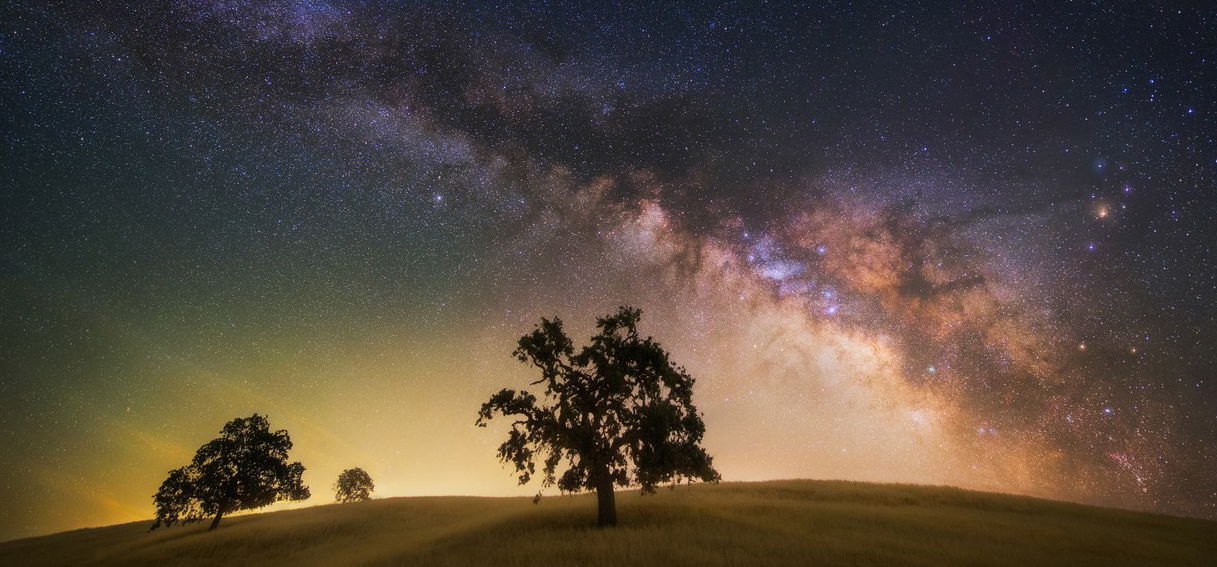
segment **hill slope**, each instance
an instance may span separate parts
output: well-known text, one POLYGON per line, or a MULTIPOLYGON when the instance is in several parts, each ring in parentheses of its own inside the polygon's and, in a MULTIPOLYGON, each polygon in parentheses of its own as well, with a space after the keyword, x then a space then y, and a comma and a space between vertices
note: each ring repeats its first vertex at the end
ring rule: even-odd
POLYGON ((400 498, 233 517, 214 532, 206 532, 206 522, 147 533, 148 523, 118 525, 0 543, 0 565, 350 565, 701 565, 1138 565, 1211 565, 1217 562, 1217 523, 950 488, 825 481, 780 481, 683 487, 643 498, 634 493, 618 494, 621 527, 605 531, 594 529, 594 496, 547 497, 537 506, 528 498, 431 497, 400 498))

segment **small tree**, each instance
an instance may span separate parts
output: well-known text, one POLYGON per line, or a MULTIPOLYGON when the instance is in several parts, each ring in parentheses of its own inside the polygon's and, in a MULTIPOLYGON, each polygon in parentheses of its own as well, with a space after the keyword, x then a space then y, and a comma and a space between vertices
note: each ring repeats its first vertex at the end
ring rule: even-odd
POLYGON ((371 494, 374 489, 374 484, 369 474, 361 468, 358 467, 341 471, 334 486, 336 493, 336 501, 341 502, 365 501, 371 499, 371 494))
POLYGON ((684 479, 719 480, 719 475, 712 467, 712 459, 699 444, 704 434, 704 422, 691 401, 694 379, 682 368, 671 363, 668 353, 650 337, 641 338, 636 329, 642 311, 622 306, 616 314, 597 319, 598 333, 577 354, 559 319, 544 319, 532 333, 520 337, 514 357, 541 370, 541 378, 531 384, 545 386, 540 399, 528 392, 503 389, 481 407, 476 424, 483 427, 497 414, 514 418, 506 441, 499 447, 498 456, 505 463, 513 463, 521 484, 527 483, 536 472, 535 458, 543 455, 543 486, 557 485, 563 491, 595 490, 598 497, 598 526, 616 526, 614 486, 640 485, 644 493, 654 492, 656 484, 684 479), (557 470, 562 460, 567 465, 559 478, 557 470))
POLYGON ((294 446, 286 430, 271 432, 266 417, 255 414, 247 418, 237 418, 227 423, 221 431, 221 436, 200 447, 189 465, 171 471, 154 497, 157 513, 152 529, 214 517, 209 530, 218 526, 223 516, 236 511, 260 508, 280 500, 303 500, 310 496, 309 488, 302 483, 303 466, 299 462, 287 463, 287 452, 294 446))

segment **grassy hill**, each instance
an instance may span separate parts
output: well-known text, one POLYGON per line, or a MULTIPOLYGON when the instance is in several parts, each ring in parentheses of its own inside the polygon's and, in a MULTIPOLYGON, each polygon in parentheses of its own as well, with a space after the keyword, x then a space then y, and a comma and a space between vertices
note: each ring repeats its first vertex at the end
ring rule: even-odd
POLYGON ((134 523, 0 543, 0 565, 292 565, 469 565, 473 566, 670 565, 1212 565, 1217 564, 1217 522, 1149 514, 950 488, 826 481, 781 481, 684 487, 641 498, 635 493, 618 494, 621 527, 605 531, 594 529, 594 496, 548 497, 535 506, 529 498, 430 497, 389 499, 233 517, 208 534, 206 522, 147 533, 148 523, 134 523))

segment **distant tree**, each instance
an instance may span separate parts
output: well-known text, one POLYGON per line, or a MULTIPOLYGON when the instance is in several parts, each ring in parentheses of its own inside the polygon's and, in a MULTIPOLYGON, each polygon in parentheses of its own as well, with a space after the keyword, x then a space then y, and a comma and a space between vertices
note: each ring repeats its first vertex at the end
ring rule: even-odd
POLYGON ((339 475, 334 487, 336 492, 336 501, 341 502, 349 502, 370 500, 374 488, 374 484, 369 474, 361 468, 356 467, 342 471, 339 475))
POLYGON ((530 384, 545 386, 540 398, 528 392, 503 389, 481 407, 476 424, 483 427, 497 414, 513 419, 507 440, 498 448, 499 459, 514 466, 523 485, 536 473, 536 459, 542 456, 543 486, 557 485, 563 491, 595 490, 598 497, 598 525, 602 527, 617 525, 614 486, 640 485, 644 493, 652 493, 658 483, 697 479, 716 482, 721 476, 713 469, 711 456, 699 445, 706 427, 691 400, 694 380, 683 368, 672 363, 667 352, 650 337, 641 338, 636 328, 642 311, 622 306, 616 314, 597 319, 598 333, 577 354, 559 319, 543 319, 534 331, 520 338, 514 357, 541 370, 541 378, 530 384), (562 460, 567 464, 559 478, 557 471, 562 460))
POLYGON ((189 523, 213 516, 209 530, 218 526, 223 516, 232 512, 260 508, 280 500, 303 500, 310 496, 309 488, 301 483, 304 466, 297 462, 289 463, 287 453, 293 446, 287 430, 270 431, 267 418, 255 414, 247 418, 236 418, 224 426, 219 437, 200 447, 189 465, 171 471, 154 497, 157 513, 153 528, 189 523))

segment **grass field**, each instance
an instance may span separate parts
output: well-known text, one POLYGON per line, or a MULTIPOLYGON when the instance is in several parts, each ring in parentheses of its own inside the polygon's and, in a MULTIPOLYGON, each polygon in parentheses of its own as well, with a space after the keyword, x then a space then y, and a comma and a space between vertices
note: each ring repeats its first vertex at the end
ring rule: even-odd
POLYGON ((682 487, 642 498, 634 491, 618 494, 621 527, 608 530, 594 529, 594 496, 548 497, 535 506, 529 498, 428 497, 388 499, 233 517, 209 534, 206 522, 147 533, 148 523, 134 523, 0 543, 0 565, 291 565, 468 565, 472 566, 677 565, 1217 565, 1217 523, 950 488, 826 481, 779 481, 682 487))

